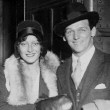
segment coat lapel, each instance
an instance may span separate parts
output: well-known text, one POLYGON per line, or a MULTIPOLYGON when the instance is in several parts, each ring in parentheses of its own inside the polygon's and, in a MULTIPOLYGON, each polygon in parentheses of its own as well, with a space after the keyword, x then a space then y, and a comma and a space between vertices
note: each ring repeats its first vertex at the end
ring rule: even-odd
POLYGON ((83 82, 82 86, 81 99, 83 104, 84 102, 88 96, 89 92, 94 86, 96 83, 98 79, 101 74, 101 72, 103 68, 102 61, 103 63, 104 58, 103 54, 99 51, 97 49, 91 61, 90 60, 90 64, 89 64, 84 76, 81 83, 83 82))
MULTIPOLYGON (((59 75, 59 80, 64 91, 64 93, 69 93, 70 90, 72 86, 70 86, 70 84, 71 80, 70 82, 71 76, 71 71, 72 73, 71 69, 72 59, 71 57, 68 59, 61 65, 59 71, 58 69, 58 73, 61 73, 57 75, 59 75)), ((59 89, 60 89, 60 88, 59 87, 59 89)))
POLYGON ((67 80, 66 78, 67 82, 67 85, 69 92, 72 98, 74 93, 75 96, 75 91, 72 93, 71 89, 74 90, 75 90, 75 87, 74 83, 71 77, 72 71, 72 59, 71 57, 68 61, 67 65, 69 65, 67 67, 69 68, 66 68, 66 72, 67 76, 66 75, 67 80))
POLYGON ((71 76, 72 72, 72 56, 71 58, 68 65, 69 65, 69 67, 67 73, 67 78, 66 76, 67 80, 68 89, 71 99, 72 99, 73 107, 73 108, 71 109, 76 110, 76 101, 75 103, 76 97, 76 90, 74 82, 71 76))
MULTIPOLYGON (((71 77, 72 69, 72 57, 71 57, 65 62, 65 66, 64 64, 62 71, 63 69, 63 73, 61 79, 60 77, 61 82, 63 82, 62 85, 63 88, 69 96, 69 98, 70 96, 73 103, 73 107, 76 107, 75 106, 75 98, 74 100, 75 97, 75 93, 76 95, 75 90, 75 86, 73 81, 71 77), (63 80, 63 81, 62 81, 62 80, 63 80)), ((74 109, 75 109, 76 108, 74 108, 74 109)))

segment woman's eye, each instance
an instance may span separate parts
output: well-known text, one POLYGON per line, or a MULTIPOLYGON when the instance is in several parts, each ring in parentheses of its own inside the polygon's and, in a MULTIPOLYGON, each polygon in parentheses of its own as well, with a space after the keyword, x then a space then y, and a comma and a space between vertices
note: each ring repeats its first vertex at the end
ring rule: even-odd
POLYGON ((87 31, 84 29, 82 29, 82 31, 87 31))
POLYGON ((25 45, 27 44, 22 42, 21 45, 23 46, 27 46, 25 45))

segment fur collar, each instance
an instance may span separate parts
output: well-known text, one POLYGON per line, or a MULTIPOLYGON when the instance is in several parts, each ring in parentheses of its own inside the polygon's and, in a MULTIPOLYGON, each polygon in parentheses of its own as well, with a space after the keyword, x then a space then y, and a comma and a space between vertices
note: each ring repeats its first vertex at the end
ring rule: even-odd
MULTIPOLYGON (((8 103, 12 105, 24 105, 28 103, 32 103, 31 104, 35 103, 37 99, 36 100, 35 96, 32 96, 30 100, 28 100, 28 96, 26 96, 24 88, 22 82, 22 74, 21 69, 20 71, 21 66, 18 61, 13 54, 12 56, 7 59, 6 60, 4 66, 5 66, 4 71, 5 76, 6 80, 6 87, 9 92, 9 95, 7 99, 8 103)), ((57 89, 56 80, 57 80, 56 76, 56 72, 58 65, 59 67, 59 62, 58 57, 54 54, 52 52, 48 51, 44 58, 41 58, 40 62, 41 70, 41 74, 44 81, 47 86, 47 87, 49 91, 49 97, 56 96, 58 94, 57 89)), ((33 95, 35 93, 34 91, 33 95)))

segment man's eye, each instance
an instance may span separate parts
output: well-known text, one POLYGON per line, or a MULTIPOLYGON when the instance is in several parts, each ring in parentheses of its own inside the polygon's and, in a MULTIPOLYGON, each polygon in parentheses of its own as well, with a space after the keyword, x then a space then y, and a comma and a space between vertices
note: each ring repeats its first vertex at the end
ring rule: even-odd
POLYGON ((66 32, 69 34, 70 34, 73 32, 71 31, 66 32))
POLYGON ((81 28, 83 29, 78 30, 83 32, 87 30, 85 28, 81 28))
POLYGON ((39 45, 39 43, 33 43, 34 47, 35 46, 39 45))
POLYGON ((72 30, 67 30, 69 31, 66 31, 67 36, 68 35, 72 33, 72 30))

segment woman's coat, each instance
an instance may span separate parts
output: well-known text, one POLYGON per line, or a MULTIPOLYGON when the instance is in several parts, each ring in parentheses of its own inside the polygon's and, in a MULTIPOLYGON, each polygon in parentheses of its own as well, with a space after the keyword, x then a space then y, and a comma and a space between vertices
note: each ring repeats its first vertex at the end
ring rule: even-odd
MULTIPOLYGON (((10 58, 6 59, 4 67, 4 73, 6 80, 6 81, 5 85, 8 92, 9 93, 7 98, 6 101, 11 105, 19 105, 34 104, 38 99, 37 100, 35 91, 28 93, 29 92, 31 87, 27 86, 25 86, 25 79, 23 77, 22 65, 20 65, 19 61, 13 54, 10 58), (27 95, 28 94, 30 95, 27 95)), ((56 77, 56 72, 58 65, 59 67, 59 62, 58 57, 51 52, 48 51, 45 57, 40 59, 40 66, 41 72, 40 76, 39 93, 39 98, 45 98, 55 96, 58 94, 56 82, 57 78, 56 77)))

